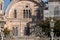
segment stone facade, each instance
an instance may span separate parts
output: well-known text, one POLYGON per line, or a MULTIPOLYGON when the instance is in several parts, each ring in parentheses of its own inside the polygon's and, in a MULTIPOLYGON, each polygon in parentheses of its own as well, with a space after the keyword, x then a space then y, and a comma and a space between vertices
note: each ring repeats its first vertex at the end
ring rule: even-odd
MULTIPOLYGON (((40 21, 41 19, 43 19, 43 10, 40 10, 41 7, 40 3, 42 0, 37 1, 37 0, 11 0, 10 4, 7 6, 7 9, 6 8, 5 15, 4 15, 4 10, 3 9, 4 9, 4 0, 1 0, 0 3, 2 2, 1 6, 0 7, 1 7, 1 10, 0 11, 1 13, 0 13, 0 17, 3 18, 5 20, 6 24, 5 24, 4 28, 6 28, 6 27, 11 30, 11 33, 10 36, 12 36, 13 38, 25 37, 26 35, 25 35, 25 31, 26 29, 25 29, 26 27, 31 27, 34 26, 38 21, 40 21), (31 23, 32 25, 30 25, 31 23), (28 24, 29 24, 29 25, 28 24), (29 26, 30 25, 30 26, 29 26)), ((33 39, 30 39, 30 40, 33 40, 33 39)), ((31 30, 30 31, 31 32, 31 30)), ((29 29, 28 29, 29 30, 29 29)), ((28 40, 28 39, 27 39, 28 40)))
MULTIPOLYGON (((40 37, 40 38, 39 37, 35 37, 35 34, 33 32, 32 35, 27 35, 25 33, 26 32, 26 29, 28 27, 28 29, 30 32, 34 31, 34 29, 31 28, 35 27, 36 23, 38 23, 41 19, 43 19, 43 10, 41 10, 42 8, 41 4, 40 4, 42 0, 37 1, 37 0, 11 0, 10 4, 8 5, 4 16, 4 10, 3 9, 4 9, 4 0, 0 0, 0 7, 1 8, 0 11, 1 13, 0 13, 0 20, 2 20, 3 19, 3 21, 5 21, 7 23, 5 24, 4 28, 6 28, 6 27, 12 31, 10 32, 10 36, 6 38, 4 38, 5 40, 50 40, 50 38, 47 37, 42 35, 43 37, 40 37), (2 4, 1 4, 2 1, 2 4), (30 28, 30 31, 29 28, 30 28)), ((56 37, 56 39, 55 40, 60 39, 56 37)), ((28 33, 30 33, 27 31, 28 33)), ((42 34, 42 32, 41 33, 42 34)), ((1 29, 0 29, 1 30, 1 29)), ((1 32, 1 31, 0 31, 1 32)), ((38 32, 38 31, 37 31, 38 32)))
MULTIPOLYGON (((27 17, 29 18, 24 18, 24 16, 23 11, 26 10, 30 10, 31 12, 31 16, 36 16, 36 13, 35 8, 36 10, 35 6, 36 5, 38 5, 34 3, 29 1, 20 1, 18 2, 13 4, 10 9, 8 13, 6 11, 5 17, 6 15, 6 21, 7 27, 10 27, 8 28, 12 30, 13 27, 18 27, 18 30, 21 30, 18 32, 18 36, 24 36, 24 29, 26 26, 28 22, 32 21, 32 18, 27 17), (15 9, 17 14, 15 15, 18 17, 14 18, 15 14, 14 16, 14 11, 15 9)), ((26 15, 26 16, 30 16, 28 15, 30 14, 26 15)), ((37 7, 39 6, 36 6, 37 7)), ((29 14, 29 11, 28 12, 29 14)))

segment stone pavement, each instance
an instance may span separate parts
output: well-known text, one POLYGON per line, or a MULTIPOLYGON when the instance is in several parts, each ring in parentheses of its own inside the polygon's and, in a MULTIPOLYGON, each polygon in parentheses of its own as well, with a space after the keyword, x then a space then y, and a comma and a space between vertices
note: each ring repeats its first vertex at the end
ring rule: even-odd
POLYGON ((16 38, 5 38, 5 40, 46 40, 44 39, 49 40, 49 38, 43 38, 31 37, 20 37, 16 38))
MULTIPOLYGON (((12 38, 13 37, 9 38, 5 38, 4 40, 50 40, 50 38, 46 37, 48 38, 41 38, 35 37, 31 37, 27 36, 29 37, 20 37, 16 38, 18 37, 12 38)), ((60 37, 54 37, 54 40, 60 40, 60 37)))

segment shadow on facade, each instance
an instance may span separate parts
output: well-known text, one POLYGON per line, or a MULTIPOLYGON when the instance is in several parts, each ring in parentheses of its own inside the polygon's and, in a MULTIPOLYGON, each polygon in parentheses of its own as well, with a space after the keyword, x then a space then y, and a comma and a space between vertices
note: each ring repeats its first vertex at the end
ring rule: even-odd
MULTIPOLYGON (((36 35, 34 34, 35 32, 36 24, 40 22, 43 18, 43 7, 41 5, 38 9, 37 7, 37 10, 34 10, 37 12, 36 16, 32 15, 31 14, 32 21, 28 22, 26 27, 25 28, 25 32, 24 30, 25 35, 29 36, 30 35, 34 35, 32 34, 36 35)), ((39 33, 39 35, 40 35, 40 34, 39 33)))

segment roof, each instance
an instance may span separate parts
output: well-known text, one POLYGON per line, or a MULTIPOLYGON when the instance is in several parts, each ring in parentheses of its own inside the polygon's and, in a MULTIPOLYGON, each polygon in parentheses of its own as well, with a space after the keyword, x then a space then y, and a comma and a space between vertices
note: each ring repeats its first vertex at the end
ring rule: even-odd
POLYGON ((60 2, 60 0, 49 0, 49 2, 60 2))

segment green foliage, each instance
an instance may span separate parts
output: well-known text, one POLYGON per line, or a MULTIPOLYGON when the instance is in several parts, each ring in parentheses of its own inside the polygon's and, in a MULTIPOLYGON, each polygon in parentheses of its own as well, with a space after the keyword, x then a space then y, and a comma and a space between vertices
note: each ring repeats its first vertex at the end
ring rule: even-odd
POLYGON ((54 32, 56 36, 60 36, 60 20, 56 20, 54 28, 54 32))
MULTIPOLYGON (((46 20, 39 23, 38 26, 42 27, 42 32, 45 32, 46 35, 50 36, 50 30, 51 30, 50 26, 50 22, 51 18, 48 19, 48 17, 46 20)), ((54 33, 56 36, 60 36, 60 20, 58 20, 54 19, 55 23, 54 27, 53 30, 54 28, 54 33)))
POLYGON ((7 36, 10 34, 10 30, 6 27, 4 30, 4 35, 7 36))
POLYGON ((42 27, 42 32, 45 32, 45 35, 48 35, 49 37, 50 33, 49 35, 50 31, 50 22, 49 24, 50 19, 46 19, 48 20, 43 21, 38 24, 38 26, 42 27))

